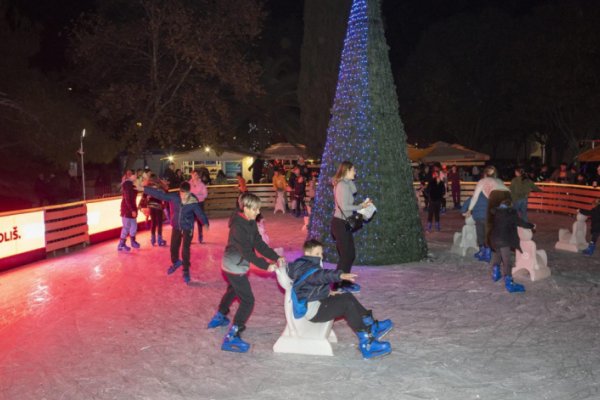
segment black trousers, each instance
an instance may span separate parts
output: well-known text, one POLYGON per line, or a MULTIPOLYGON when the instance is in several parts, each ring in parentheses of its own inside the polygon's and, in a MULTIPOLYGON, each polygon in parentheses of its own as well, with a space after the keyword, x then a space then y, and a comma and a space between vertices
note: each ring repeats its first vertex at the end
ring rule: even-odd
POLYGON ((511 257, 511 251, 510 247, 501 247, 494 250, 491 261, 493 265, 501 264, 501 270, 503 276, 512 276, 511 257))
POLYGON ((367 327, 362 320, 364 316, 369 315, 369 311, 363 307, 361 303, 357 300, 353 294, 349 293, 344 293, 336 295, 331 295, 325 299, 321 300, 321 304, 316 315, 310 320, 314 322, 326 322, 338 318, 344 318, 350 327, 355 331, 366 331, 367 327))
POLYGON ((172 263, 175 263, 179 258, 179 250, 183 240, 183 244, 181 252, 184 271, 189 271, 190 263, 190 248, 193 234, 193 230, 187 230, 173 229, 172 231, 170 248, 171 258, 172 263))
POLYGON ((223 272, 228 282, 228 285, 225 293, 222 298, 218 309, 223 315, 227 315, 233 302, 236 297, 240 300, 240 304, 232 323, 238 326, 241 333, 245 328, 245 324, 249 318, 253 309, 255 300, 247 274, 240 275, 223 272))
POLYGON ((336 246, 339 257, 336 270, 340 270, 348 274, 351 270, 352 265, 355 259, 355 247, 352 232, 347 230, 345 221, 341 219, 334 217, 331 223, 331 231, 336 243, 336 246))
POLYGON ((491 247, 491 233, 493 229, 494 216, 491 211, 499 206, 503 200, 507 199, 511 200, 511 195, 510 191, 498 190, 493 190, 490 194, 488 201, 488 205, 486 215, 485 238, 485 243, 487 247, 491 247))
MULTIPOLYGON (((196 218, 195 217, 196 220, 198 232, 198 241, 201 242, 203 241, 203 228, 202 230, 203 225, 200 219, 196 218)), ((204 213, 205 210, 204 207, 204 201, 200 202, 199 203, 200 207, 204 213)))
POLYGON ((431 223, 433 219, 436 223, 440 221, 440 216, 441 200, 430 200, 428 210, 428 222, 431 223))
POLYGON ((151 234, 154 236, 157 232, 159 236, 162 236, 163 220, 163 210, 161 209, 154 208, 150 207, 151 227, 151 234))
POLYGON ((295 214, 296 216, 300 216, 302 212, 303 213, 306 212, 306 208, 305 199, 303 196, 295 196, 296 204, 295 214))

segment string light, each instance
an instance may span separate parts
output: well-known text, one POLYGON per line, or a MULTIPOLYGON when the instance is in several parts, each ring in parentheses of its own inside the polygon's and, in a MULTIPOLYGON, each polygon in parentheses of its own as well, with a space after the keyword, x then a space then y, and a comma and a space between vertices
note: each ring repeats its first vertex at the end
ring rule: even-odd
POLYGON ((315 205, 310 219, 309 236, 321 240, 325 246, 325 260, 337 261, 337 254, 330 230, 330 224, 334 211, 333 189, 331 181, 339 164, 345 160, 351 161, 357 169, 356 183, 360 202, 367 197, 372 198, 378 209, 378 214, 355 235, 357 251, 357 264, 378 265, 416 261, 426 257, 427 248, 418 214, 418 209, 412 183, 412 172, 406 149, 406 137, 398 112, 398 104, 381 19, 379 0, 353 0, 341 60, 335 99, 329 124, 315 199, 315 205))

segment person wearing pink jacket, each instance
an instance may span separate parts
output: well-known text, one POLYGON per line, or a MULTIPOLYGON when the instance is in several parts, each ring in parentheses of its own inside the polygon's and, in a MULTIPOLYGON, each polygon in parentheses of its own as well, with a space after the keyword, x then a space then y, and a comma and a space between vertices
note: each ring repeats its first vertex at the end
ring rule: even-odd
MULTIPOLYGON (((191 179, 188 181, 190 185, 190 192, 196 196, 199 202, 200 207, 205 214, 204 202, 208 195, 208 191, 206 186, 200 177, 199 173, 194 169, 191 174, 191 179)), ((202 223, 200 219, 195 219, 198 227, 198 242, 203 244, 203 236, 202 223)))

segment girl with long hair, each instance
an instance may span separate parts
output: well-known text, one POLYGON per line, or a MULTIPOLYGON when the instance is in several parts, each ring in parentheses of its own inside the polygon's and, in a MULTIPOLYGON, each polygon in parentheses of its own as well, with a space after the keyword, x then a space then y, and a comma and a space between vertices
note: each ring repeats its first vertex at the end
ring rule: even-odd
MULTIPOLYGON (((356 254, 353 233, 347 226, 346 219, 355 212, 368 206, 371 202, 368 200, 358 205, 354 204, 354 197, 357 191, 354 181, 356 174, 355 166, 350 161, 343 161, 339 166, 337 171, 332 181, 334 188, 334 206, 335 210, 331 225, 331 231, 336 243, 336 247, 339 255, 338 263, 335 270, 340 270, 344 273, 350 273, 356 254)), ((347 281, 334 285, 334 288, 345 292, 356 293, 360 291, 360 285, 347 281)))

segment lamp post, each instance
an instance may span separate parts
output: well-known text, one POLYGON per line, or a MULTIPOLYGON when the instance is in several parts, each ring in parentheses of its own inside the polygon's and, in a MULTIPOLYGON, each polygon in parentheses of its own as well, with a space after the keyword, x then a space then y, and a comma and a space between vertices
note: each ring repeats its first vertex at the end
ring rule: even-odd
POLYGON ((82 183, 83 197, 83 201, 87 200, 86 199, 85 175, 84 164, 84 157, 83 140, 85 136, 86 130, 84 129, 83 128, 80 140, 80 148, 79 152, 81 156, 82 176, 82 183))

